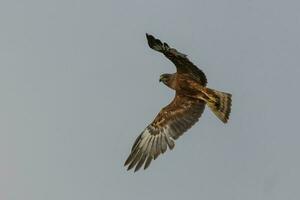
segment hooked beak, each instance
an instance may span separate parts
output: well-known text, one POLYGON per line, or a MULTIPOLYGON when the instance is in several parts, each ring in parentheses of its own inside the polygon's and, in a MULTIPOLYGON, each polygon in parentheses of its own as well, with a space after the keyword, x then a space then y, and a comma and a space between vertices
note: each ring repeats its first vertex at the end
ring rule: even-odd
POLYGON ((162 82, 163 80, 163 76, 160 76, 159 82, 162 82))

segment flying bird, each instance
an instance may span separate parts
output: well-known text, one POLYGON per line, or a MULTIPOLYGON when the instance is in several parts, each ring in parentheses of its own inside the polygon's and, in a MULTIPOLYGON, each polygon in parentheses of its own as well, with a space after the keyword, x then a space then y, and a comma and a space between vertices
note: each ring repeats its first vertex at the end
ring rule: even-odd
POLYGON ((155 160, 159 155, 165 153, 168 147, 171 151, 175 145, 174 141, 195 124, 201 116, 206 104, 210 108, 217 117, 224 123, 228 121, 231 109, 231 94, 219 91, 206 87, 207 81, 205 74, 187 58, 185 54, 181 53, 167 44, 162 42, 151 35, 145 34, 150 48, 163 54, 176 66, 176 73, 170 74, 161 74, 159 81, 175 91, 175 96, 172 102, 160 111, 152 123, 148 125, 136 139, 133 145, 129 156, 125 162, 124 166, 128 166, 127 171, 135 167, 134 171, 139 170, 144 164, 144 169, 148 168, 152 160, 155 160))

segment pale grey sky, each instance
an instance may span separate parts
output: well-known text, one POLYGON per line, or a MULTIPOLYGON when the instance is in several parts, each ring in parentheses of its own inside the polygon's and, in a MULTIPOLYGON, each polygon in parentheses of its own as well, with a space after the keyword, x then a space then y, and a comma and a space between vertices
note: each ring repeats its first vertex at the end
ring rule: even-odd
POLYGON ((133 1, 50 0, 46 1, 30 0, 1 0, 0 5, 0 90, 1 94, 0 115, 0 200, 31 200, 136 199, 151 200, 155 199, 256 200, 300 200, 299 182, 300 178, 299 88, 300 60, 300 24, 299 1, 263 0, 242 0, 133 1), (233 93, 233 104, 231 118, 228 124, 224 125, 207 108, 198 123, 176 142, 176 147, 153 162, 148 170, 135 173, 126 171, 123 164, 136 137, 164 106, 173 98, 174 92, 158 82, 159 74, 174 72, 175 66, 161 55, 148 48, 145 37, 147 31, 184 53, 207 74, 209 87, 233 93))

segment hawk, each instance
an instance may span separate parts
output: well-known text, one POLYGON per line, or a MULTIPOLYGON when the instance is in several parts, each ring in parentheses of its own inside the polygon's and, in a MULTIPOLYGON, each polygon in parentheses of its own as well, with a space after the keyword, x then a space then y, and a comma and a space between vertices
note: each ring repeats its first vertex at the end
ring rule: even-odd
POLYGON ((185 54, 181 53, 167 44, 162 42, 151 35, 145 34, 150 48, 163 54, 176 66, 176 73, 170 74, 161 74, 159 81, 175 91, 175 96, 172 102, 161 110, 150 125, 147 126, 137 138, 134 143, 129 156, 125 162, 124 166, 128 166, 127 171, 135 167, 134 171, 139 170, 144 164, 144 169, 148 168, 152 160, 155 160, 159 155, 165 153, 168 147, 171 151, 175 145, 174 141, 177 139, 197 122, 203 112, 206 104, 223 123, 227 123, 231 109, 231 94, 219 91, 206 87, 207 81, 205 74, 190 61, 185 54))

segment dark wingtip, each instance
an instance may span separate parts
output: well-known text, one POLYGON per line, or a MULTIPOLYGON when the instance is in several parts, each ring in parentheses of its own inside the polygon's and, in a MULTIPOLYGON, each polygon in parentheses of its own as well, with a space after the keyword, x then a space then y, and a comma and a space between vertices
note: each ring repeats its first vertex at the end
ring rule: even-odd
POLYGON ((146 33, 146 36, 149 47, 157 51, 161 51, 161 49, 155 49, 154 46, 163 46, 163 43, 158 39, 153 36, 153 35, 146 33))
POLYGON ((153 37, 151 34, 147 33, 146 32, 146 36, 147 38, 152 36, 153 37))
POLYGON ((146 37, 149 45, 151 47, 152 44, 155 40, 154 36, 150 35, 151 34, 146 33, 146 37))
POLYGON ((127 166, 129 163, 129 159, 128 157, 124 164, 124 166, 127 166))
POLYGON ((148 41, 149 40, 150 34, 146 33, 146 37, 148 41))

